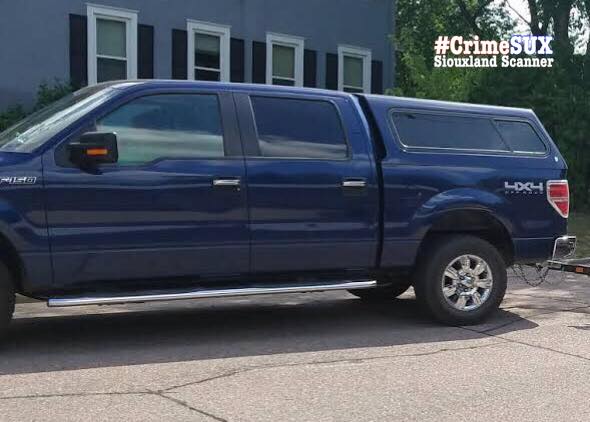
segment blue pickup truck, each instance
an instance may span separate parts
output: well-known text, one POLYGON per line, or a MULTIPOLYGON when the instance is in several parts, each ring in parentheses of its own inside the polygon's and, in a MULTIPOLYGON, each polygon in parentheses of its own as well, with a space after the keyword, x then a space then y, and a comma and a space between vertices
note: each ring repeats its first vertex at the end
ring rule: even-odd
POLYGON ((535 263, 572 252, 576 242, 566 234, 569 203, 566 163, 535 114, 529 110, 440 102, 286 87, 179 81, 130 81, 95 85, 79 91, 30 116, 0 134, 0 329, 5 331, 14 311, 15 293, 47 301, 49 306, 123 303, 343 289, 366 301, 389 300, 413 286, 419 303, 438 320, 450 324, 471 324, 481 321, 499 306, 507 286, 506 268, 516 263, 535 263))

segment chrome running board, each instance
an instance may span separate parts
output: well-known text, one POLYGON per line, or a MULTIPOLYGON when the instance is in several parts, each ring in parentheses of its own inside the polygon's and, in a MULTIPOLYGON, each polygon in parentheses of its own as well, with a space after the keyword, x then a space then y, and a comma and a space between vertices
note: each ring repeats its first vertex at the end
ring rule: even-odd
POLYGON ((240 296, 263 295, 268 294, 291 293, 314 292, 336 290, 363 289, 376 287, 378 281, 372 280, 365 280, 361 281, 341 281, 329 284, 317 284, 265 287, 257 287, 226 289, 211 289, 189 290, 170 292, 147 293, 135 295, 113 296, 94 296, 63 297, 49 298, 47 302, 48 307, 64 307, 88 305, 103 305, 165 301, 240 296))

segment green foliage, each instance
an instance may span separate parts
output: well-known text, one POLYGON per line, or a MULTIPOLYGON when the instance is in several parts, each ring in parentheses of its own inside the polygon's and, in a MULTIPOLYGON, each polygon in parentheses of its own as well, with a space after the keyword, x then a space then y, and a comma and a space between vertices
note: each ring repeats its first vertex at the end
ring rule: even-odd
POLYGON ((586 257, 590 256, 590 214, 586 213, 572 213, 569 218, 568 225, 571 232, 576 234, 577 238, 576 257, 586 257))
POLYGON ((395 95, 531 108, 539 117, 567 160, 569 168, 568 176, 573 194, 573 206, 577 209, 590 209, 590 84, 590 54, 581 33, 589 29, 590 0, 529 0, 528 4, 536 6, 529 32, 541 35, 551 32, 555 37, 556 61, 553 68, 482 68, 433 68, 434 40, 440 35, 460 35, 467 36, 480 35, 480 39, 503 39, 516 32, 515 23, 509 16, 506 2, 483 0, 458 0, 443 2, 419 0, 398 0, 397 31, 394 38, 398 53, 395 95))
POLYGON ((36 103, 34 109, 37 110, 42 108, 50 104, 59 99, 72 92, 73 90, 70 84, 62 83, 59 79, 55 79, 52 85, 45 82, 41 83, 38 89, 37 94, 37 98, 36 103))
POLYGON ((0 114, 0 132, 12 125, 26 116, 26 112, 24 110, 19 104, 15 106, 10 107, 5 111, 0 114))
MULTIPOLYGON (((53 83, 42 82, 38 89, 36 101, 31 111, 36 111, 48 105, 72 92, 72 87, 68 84, 63 83, 56 78, 53 83)), ((30 113, 20 105, 13 105, 1 113, 0 114, 0 132, 11 126, 28 115, 30 113)))

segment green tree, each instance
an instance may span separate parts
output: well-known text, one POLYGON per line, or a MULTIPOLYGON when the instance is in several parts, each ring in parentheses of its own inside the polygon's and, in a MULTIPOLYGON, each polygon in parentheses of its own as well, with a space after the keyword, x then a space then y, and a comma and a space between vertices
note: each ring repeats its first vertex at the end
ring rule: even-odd
POLYGON ((590 83, 587 76, 590 71, 590 42, 582 35, 590 29, 590 0, 527 0, 531 19, 520 18, 520 23, 510 17, 509 3, 483 0, 460 0, 445 2, 425 2, 418 0, 398 0, 397 30, 394 41, 398 51, 397 82, 396 94, 418 97, 532 108, 540 117, 553 139, 557 142, 569 165, 569 178, 572 186, 573 204, 576 208, 588 208, 590 204, 590 83), (554 35, 555 66, 551 68, 525 69, 486 68, 482 69, 456 68, 433 68, 434 40, 440 35, 479 35, 481 39, 501 39, 515 33, 517 23, 526 25, 533 35, 554 35))

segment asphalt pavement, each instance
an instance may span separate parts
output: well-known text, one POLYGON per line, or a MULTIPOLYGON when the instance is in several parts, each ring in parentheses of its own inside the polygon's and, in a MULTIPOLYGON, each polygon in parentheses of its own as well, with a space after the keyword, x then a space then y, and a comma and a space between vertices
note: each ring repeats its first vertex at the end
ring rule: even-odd
POLYGON ((387 304, 370 305, 344 292, 334 292, 147 304, 51 309, 40 303, 19 303, 9 337, 0 347, 0 421, 406 421, 590 421, 590 278, 558 274, 540 287, 531 287, 513 278, 501 310, 484 324, 470 327, 449 327, 436 324, 421 312, 411 291, 387 304))

